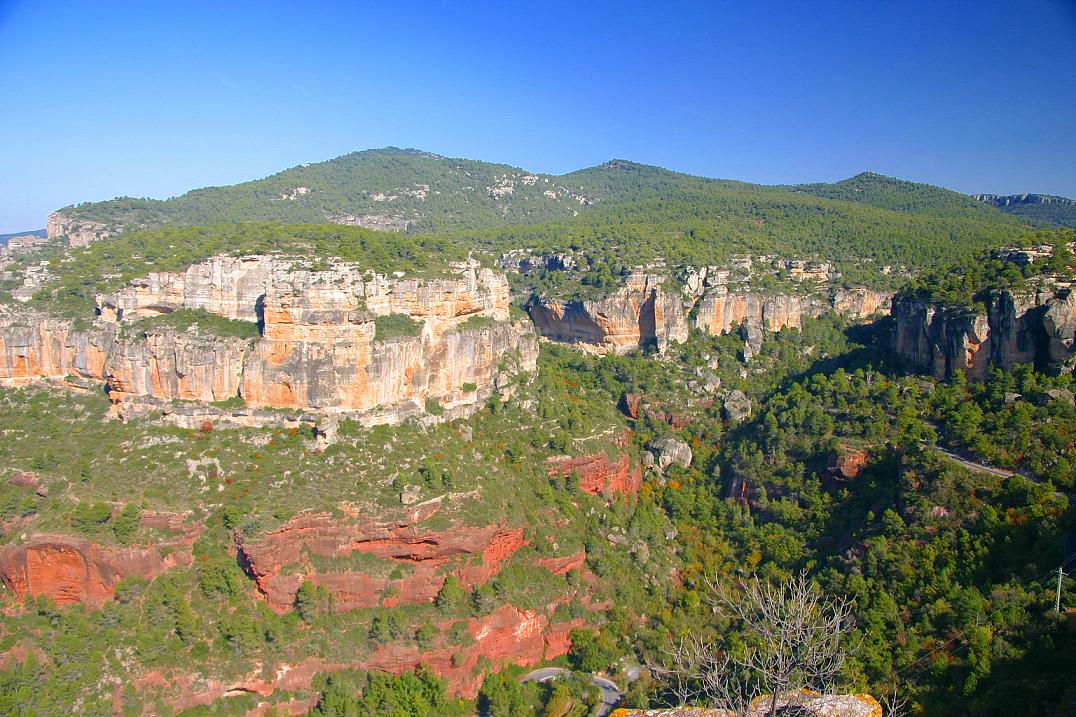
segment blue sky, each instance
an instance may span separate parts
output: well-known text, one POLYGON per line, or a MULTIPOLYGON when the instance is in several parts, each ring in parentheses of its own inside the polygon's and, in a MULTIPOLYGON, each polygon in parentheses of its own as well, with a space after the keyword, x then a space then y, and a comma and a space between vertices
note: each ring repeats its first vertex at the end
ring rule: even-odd
POLYGON ((64 205, 122 195, 168 197, 198 186, 232 183, 359 149, 395 145, 561 173, 618 157, 708 176, 772 183, 838 180, 866 169, 970 192, 1042 192, 1076 196, 1076 4, 1071 0, 1011 2, 585 2, 239 2, 71 2, 0 0, 0 232, 42 227, 47 212, 64 205))

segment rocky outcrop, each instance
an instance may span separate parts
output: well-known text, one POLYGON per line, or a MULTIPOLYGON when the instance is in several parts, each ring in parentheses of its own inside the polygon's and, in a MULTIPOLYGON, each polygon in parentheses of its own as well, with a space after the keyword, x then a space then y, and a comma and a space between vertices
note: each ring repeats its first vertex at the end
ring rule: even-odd
POLYGON ((654 455, 658 469, 663 472, 671 465, 675 465, 685 468, 689 467, 693 459, 693 454, 689 445, 682 441, 672 438, 664 438, 652 442, 648 447, 654 455))
POLYGON ((697 328, 713 335, 728 334, 746 322, 752 322, 767 331, 778 331, 784 327, 800 328, 804 316, 817 316, 830 307, 820 299, 810 297, 779 294, 767 295, 753 292, 743 293, 730 292, 726 286, 716 286, 707 291, 698 302, 693 322, 697 328))
POLYGON ((836 450, 832 451, 827 458, 827 470, 831 478, 836 481, 841 482, 857 478, 869 462, 870 455, 866 450, 858 448, 842 446, 836 450))
MULTIPOLYGON (((868 694, 841 695, 827 695, 805 690, 781 695, 778 699, 777 714, 801 717, 882 717, 883 712, 880 703, 868 694)), ((677 707, 660 709, 618 709, 611 712, 611 717, 737 717, 735 712, 717 708, 677 707)), ((772 709, 772 697, 763 695, 752 701, 744 717, 767 717, 772 709)))
POLYGON ((553 340, 569 342, 602 353, 623 353, 642 346, 655 346, 661 352, 670 344, 686 341, 688 336, 688 326, 680 295, 663 290, 662 277, 648 274, 632 274, 626 277, 624 287, 602 299, 562 301, 539 299, 532 302, 528 308, 532 321, 540 334, 553 340))
POLYGON ((752 409, 752 404, 749 398, 740 390, 733 390, 728 393, 723 400, 722 409, 722 413, 725 419, 732 421, 741 421, 750 416, 752 409))
POLYGON ((154 273, 117 292, 98 297, 100 317, 88 328, 38 313, 0 308, 0 385, 20 385, 44 378, 58 380, 71 376, 106 382, 111 399, 121 405, 139 397, 210 402, 241 396, 248 406, 351 413, 367 425, 426 415, 431 401, 437 404, 437 415, 449 419, 469 415, 496 391, 506 396, 513 374, 535 371, 537 356, 536 334, 526 322, 508 320, 508 284, 504 275, 472 265, 460 267, 453 276, 427 279, 389 278, 342 263, 329 270, 312 270, 293 260, 265 257, 218 257, 179 273, 154 273), (225 337, 200 329, 143 328, 134 321, 183 309, 200 310, 235 320, 261 323, 263 335, 255 341, 225 337), (399 313, 416 323, 417 335, 388 338, 378 336, 377 319, 399 313))
POLYGON ((116 228, 105 223, 71 216, 63 210, 59 210, 50 214, 47 219, 46 227, 48 240, 60 238, 66 239, 69 245, 75 247, 85 245, 95 241, 113 236, 122 231, 123 227, 116 228))
POLYGON ((608 492, 634 496, 642 485, 642 472, 639 466, 632 467, 628 454, 621 454, 618 460, 614 462, 604 452, 575 458, 567 457, 552 458, 547 461, 548 472, 550 476, 566 477, 574 474, 578 476, 580 489, 595 495, 602 495, 608 492))
POLYGON ((986 296, 986 310, 932 304, 912 296, 905 296, 893 301, 892 313, 896 322, 891 347, 911 366, 941 379, 951 377, 958 369, 972 379, 981 380, 991 364, 1010 370, 1016 364, 1033 363, 1041 369, 1057 372, 1071 371, 1076 363, 1076 351, 1073 344, 1076 333, 1076 304, 1069 288, 1021 294, 1006 290, 996 291, 986 296))
POLYGON ((464 586, 471 587, 485 583, 498 572, 502 563, 525 544, 522 529, 502 526, 458 527, 443 531, 422 531, 420 523, 435 510, 427 505, 410 519, 381 523, 372 521, 359 524, 337 521, 327 514, 299 516, 277 530, 255 539, 239 539, 240 560, 254 580, 260 594, 275 611, 285 612, 293 608, 296 591, 304 580, 325 587, 334 598, 336 607, 341 610, 431 602, 436 598, 448 572, 454 573, 464 586), (366 555, 377 559, 387 569, 376 574, 349 567, 349 557, 366 555), (338 566, 328 569, 314 565, 332 565, 335 560, 338 566), (391 578, 394 568, 399 568, 399 575, 391 578))
POLYGON ((112 598, 117 583, 124 578, 133 576, 151 580, 170 568, 192 564, 191 545, 204 529, 200 526, 185 526, 161 521, 154 515, 154 526, 185 531, 182 537, 156 545, 128 547, 102 546, 81 538, 57 535, 34 535, 24 544, 0 546, 0 579, 15 598, 47 596, 60 605, 79 603, 95 608, 112 598))

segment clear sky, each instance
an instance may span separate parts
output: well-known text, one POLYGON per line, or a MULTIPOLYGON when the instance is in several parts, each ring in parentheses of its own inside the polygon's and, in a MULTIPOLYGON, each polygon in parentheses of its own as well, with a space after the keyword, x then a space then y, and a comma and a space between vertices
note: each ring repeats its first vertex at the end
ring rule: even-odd
POLYGON ((232 183, 359 149, 393 145, 518 165, 535 171, 561 173, 618 157, 702 175, 769 183, 838 180, 866 169, 970 192, 1044 192, 1076 197, 1076 1, 1026 0, 1019 2, 810 1, 796 2, 614 2, 501 0, 497 2, 359 2, 196 0, 139 2, 0 0, 0 233, 42 227, 48 211, 67 204, 122 195, 168 197, 198 186, 232 183))

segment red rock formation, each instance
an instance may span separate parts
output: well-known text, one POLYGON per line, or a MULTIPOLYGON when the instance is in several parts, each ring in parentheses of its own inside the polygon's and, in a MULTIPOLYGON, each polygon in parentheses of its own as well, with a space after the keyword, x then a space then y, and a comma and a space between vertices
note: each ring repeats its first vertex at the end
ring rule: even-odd
POLYGON ((862 449, 843 449, 832 452, 828 459, 827 467, 832 477, 838 481, 854 479, 859 476, 869 460, 869 453, 862 449))
POLYGON ((24 544, 0 546, 0 579, 16 597, 46 595, 60 605, 79 603, 95 608, 113 597, 116 584, 124 577, 135 576, 151 580, 166 570, 179 565, 190 565, 192 561, 191 546, 205 530, 204 524, 186 522, 187 515, 161 512, 148 512, 140 516, 140 523, 145 526, 179 533, 178 537, 157 544, 126 547, 98 545, 86 539, 61 535, 34 535, 24 544))
POLYGON ((525 544, 522 529, 499 526, 477 527, 460 527, 441 532, 422 533, 414 521, 358 524, 340 523, 327 514, 301 515, 284 526, 253 541, 241 540, 239 544, 240 557, 255 581, 260 593, 274 610, 282 612, 292 609, 296 592, 304 579, 324 587, 334 595, 338 609, 345 610, 376 606, 386 597, 391 605, 430 602, 434 600, 444 581, 444 567, 452 562, 463 562, 453 572, 467 588, 483 584, 499 571, 501 563, 525 544), (365 553, 406 567, 407 574, 398 578, 382 578, 355 570, 317 571, 310 568, 306 553, 327 558, 344 558, 353 553, 365 553), (308 570, 283 574, 284 568, 295 564, 308 570), (481 555, 480 564, 460 559, 481 555))
POLYGON ((536 564, 540 567, 545 568, 555 575, 560 575, 565 574, 575 569, 582 568, 585 563, 586 555, 584 549, 577 552, 569 555, 558 557, 546 558, 538 560, 536 564))
POLYGON ((192 559, 189 542, 185 540, 167 544, 171 549, 166 556, 163 545, 126 548, 100 546, 83 539, 66 536, 36 535, 25 544, 0 546, 0 579, 17 598, 45 595, 60 605, 78 603, 96 608, 113 596, 116 584, 124 577, 136 576, 151 580, 161 573, 177 565, 189 565, 192 559))
MULTIPOLYGON (((623 410, 628 417, 638 420, 641 416, 650 418, 659 422, 666 423, 678 431, 690 423, 692 416, 686 412, 668 410, 667 406, 648 403, 642 394, 626 394, 623 400, 623 410)), ((689 405, 704 407, 712 405, 712 400, 702 400, 698 401, 688 401, 689 405)))
POLYGON ((597 495, 610 491, 628 495, 637 493, 642 484, 642 472, 639 466, 632 468, 627 454, 622 454, 616 464, 612 463, 605 452, 573 458, 555 458, 547 460, 548 476, 568 476, 574 473, 579 474, 581 490, 597 495))
MULTIPOLYGON (((352 662, 330 662, 317 657, 309 657, 297 664, 278 664, 271 678, 263 678, 260 671, 228 683, 211 679, 200 688, 195 688, 193 677, 183 675, 167 677, 158 673, 150 673, 135 681, 140 690, 181 686, 183 694, 169 703, 177 711, 241 694, 257 694, 267 698, 279 690, 294 692, 309 689, 316 674, 347 669, 373 670, 399 674, 425 666, 447 681, 449 693, 470 699, 476 696, 486 673, 476 667, 483 656, 490 662, 492 671, 497 671, 505 660, 525 667, 563 655, 570 649, 570 631, 584 624, 581 620, 554 624, 541 612, 520 610, 511 605, 502 605, 485 616, 467 619, 467 629, 474 641, 465 646, 448 644, 446 636, 431 649, 422 652, 414 641, 384 645, 365 659, 352 662)), ((457 621, 449 620, 438 625, 444 634, 457 621)))

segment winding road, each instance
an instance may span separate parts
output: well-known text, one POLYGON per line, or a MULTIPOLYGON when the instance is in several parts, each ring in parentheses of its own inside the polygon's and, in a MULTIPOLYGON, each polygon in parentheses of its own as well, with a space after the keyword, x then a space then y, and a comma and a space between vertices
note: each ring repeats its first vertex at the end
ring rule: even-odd
MULTIPOLYGON (((601 705, 596 713, 597 717, 603 717, 611 712, 620 703, 621 693, 616 684, 609 680, 595 675, 590 675, 590 682, 599 688, 601 696, 601 705)), ((545 667, 533 671, 522 677, 521 682, 543 682, 563 676, 572 675, 571 671, 563 668, 551 667, 545 667)))

